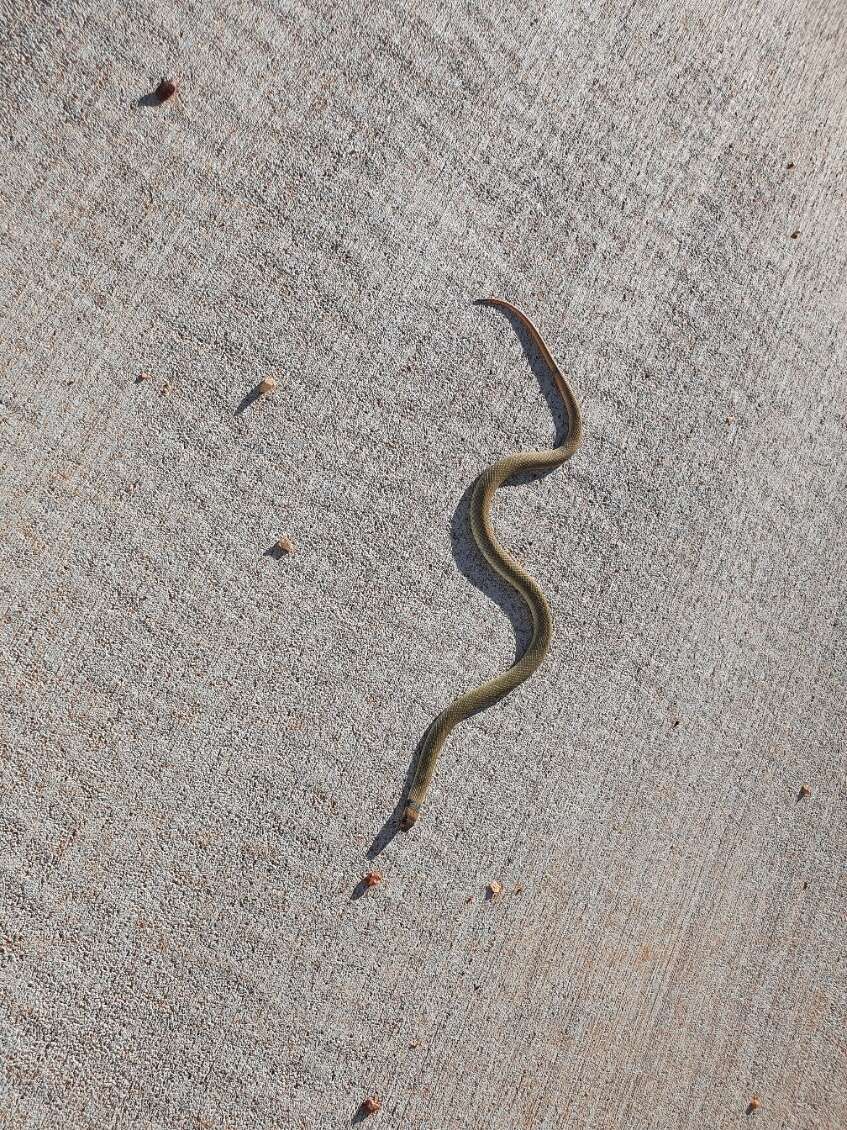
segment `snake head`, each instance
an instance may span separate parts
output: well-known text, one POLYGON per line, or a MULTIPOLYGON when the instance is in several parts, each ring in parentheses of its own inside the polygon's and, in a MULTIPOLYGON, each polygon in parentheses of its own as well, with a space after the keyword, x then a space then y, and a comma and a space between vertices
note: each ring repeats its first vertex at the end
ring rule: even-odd
POLYGON ((409 802, 406 806, 400 824, 400 829, 407 833, 417 821, 420 814, 420 810, 416 804, 409 802))

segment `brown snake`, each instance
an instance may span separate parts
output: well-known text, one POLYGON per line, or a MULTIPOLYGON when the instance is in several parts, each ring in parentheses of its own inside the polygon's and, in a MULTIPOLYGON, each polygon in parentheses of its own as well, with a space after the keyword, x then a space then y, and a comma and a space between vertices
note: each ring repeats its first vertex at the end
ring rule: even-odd
POLYGON ((552 635, 552 621, 549 606, 538 584, 498 542, 493 529, 490 513, 494 492, 515 474, 547 471, 562 464, 570 458, 579 446, 582 430, 580 410, 573 392, 532 321, 520 309, 500 298, 478 299, 479 304, 496 306, 512 314, 524 328, 547 366, 565 407, 568 418, 568 431, 563 443, 551 449, 512 454, 498 461, 479 476, 473 486, 470 501, 470 527, 475 542, 490 567, 522 597, 532 616, 532 636, 523 654, 509 669, 457 698, 432 721, 420 744, 401 822, 402 829, 408 831, 417 820, 434 772, 438 754, 454 727, 474 714, 498 702, 528 678, 542 662, 548 651, 552 635))

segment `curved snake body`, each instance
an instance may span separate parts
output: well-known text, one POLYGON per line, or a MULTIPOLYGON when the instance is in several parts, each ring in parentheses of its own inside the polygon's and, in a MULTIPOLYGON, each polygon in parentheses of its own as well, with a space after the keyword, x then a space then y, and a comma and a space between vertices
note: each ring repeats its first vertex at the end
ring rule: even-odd
POLYGON ((561 465, 573 455, 581 440, 581 414, 573 392, 533 323, 521 310, 501 298, 478 299, 480 304, 498 307, 512 314, 524 328, 547 366, 565 407, 568 418, 568 432, 563 442, 553 449, 512 454, 502 459, 483 472, 474 483, 470 500, 470 526, 474 540, 489 566, 522 597, 532 616, 532 636, 524 653, 509 669, 459 697, 437 716, 426 731, 418 750, 413 776, 406 798, 401 827, 407 831, 417 820, 433 775, 438 755, 448 736, 456 725, 499 701, 531 676, 546 656, 552 636, 551 611, 538 584, 498 542, 493 529, 490 513, 494 492, 508 480, 519 473, 545 471, 561 465))

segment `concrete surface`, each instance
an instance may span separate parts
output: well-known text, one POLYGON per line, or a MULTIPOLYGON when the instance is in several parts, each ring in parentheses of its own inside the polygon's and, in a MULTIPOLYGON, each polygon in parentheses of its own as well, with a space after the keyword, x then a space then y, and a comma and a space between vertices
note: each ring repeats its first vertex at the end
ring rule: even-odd
POLYGON ((445 4, 3 2, 0 33, 3 708, 2 1127, 230 1130, 351 1126, 363 1097, 378 1092, 384 1107, 369 1125, 408 1128, 841 1128, 847 1124, 843 1034, 845 790, 845 177, 847 12, 840 2, 445 4), (552 439, 556 422, 512 325, 469 300, 493 291, 534 315, 584 402, 586 444, 563 472, 501 492, 496 526, 549 593, 558 635, 538 677, 454 735, 441 761, 424 822, 392 839, 390 822, 418 737, 445 701, 509 662, 527 624, 475 561, 463 522, 467 485, 495 457, 552 439), (148 95, 163 74, 180 79, 179 96, 160 107, 148 95), (266 374, 281 380, 272 400, 249 395, 266 374), (297 545, 287 558, 265 553, 282 533, 297 545), (369 866, 385 881, 354 898, 369 866))

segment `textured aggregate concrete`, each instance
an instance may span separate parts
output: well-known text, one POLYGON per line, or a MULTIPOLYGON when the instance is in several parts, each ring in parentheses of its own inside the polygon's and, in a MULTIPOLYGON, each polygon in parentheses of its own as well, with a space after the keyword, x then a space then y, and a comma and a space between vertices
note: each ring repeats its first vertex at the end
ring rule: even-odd
POLYGON ((845 666, 845 141, 847 137, 847 14, 841 0, 446 4, 2 2, 0 6, 0 314, 3 682, 0 1127, 238 1130, 351 1126, 364 1096, 378 1092, 384 1106, 368 1125, 409 1128, 841 1128, 847 1125, 844 1046, 845 666), (551 440, 560 422, 546 376, 507 318, 470 302, 486 292, 506 295, 535 316, 584 403, 586 442, 565 469, 498 494, 495 525, 549 594, 558 633, 546 665, 508 700, 457 730, 444 752, 423 821, 405 838, 391 823, 416 742, 436 710, 510 661, 528 630, 522 611, 477 562, 465 526, 468 484, 495 457, 551 440), (148 95, 163 74, 180 80, 178 96, 161 107, 148 95), (250 392, 268 374, 281 381, 272 399, 250 392), (385 880, 363 895, 358 882, 370 866, 385 880), (267 552, 286 533, 295 553, 267 552))

